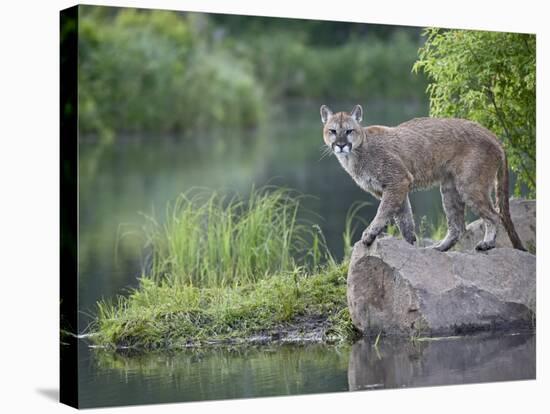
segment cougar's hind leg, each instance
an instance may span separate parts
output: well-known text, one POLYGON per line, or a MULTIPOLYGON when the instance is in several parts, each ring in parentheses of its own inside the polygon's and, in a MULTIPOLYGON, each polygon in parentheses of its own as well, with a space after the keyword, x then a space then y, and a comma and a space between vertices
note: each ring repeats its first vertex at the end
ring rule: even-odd
POLYGON ((440 189, 444 211, 445 211, 447 222, 447 233, 443 240, 431 247, 440 251, 446 251, 453 247, 465 231, 465 204, 457 190, 453 179, 450 178, 442 182, 440 189))
POLYGON ((464 191, 462 196, 467 205, 483 220, 485 229, 484 239, 477 244, 475 248, 477 250, 484 251, 494 248, 496 244, 496 238, 498 225, 500 221, 500 218, 494 207, 490 196, 492 187, 492 183, 485 183, 481 180, 476 182, 475 181, 464 187, 464 191))
POLYGON ((496 245, 496 239, 498 224, 500 219, 493 206, 489 197, 487 197, 484 201, 472 207, 479 215, 483 219, 485 230, 484 239, 476 245, 475 249, 482 251, 488 250, 494 248, 496 245))
POLYGON ((414 219, 410 202, 409 197, 407 196, 400 209, 394 216, 394 220, 398 227, 402 236, 408 243, 413 244, 416 242, 415 227, 414 219))

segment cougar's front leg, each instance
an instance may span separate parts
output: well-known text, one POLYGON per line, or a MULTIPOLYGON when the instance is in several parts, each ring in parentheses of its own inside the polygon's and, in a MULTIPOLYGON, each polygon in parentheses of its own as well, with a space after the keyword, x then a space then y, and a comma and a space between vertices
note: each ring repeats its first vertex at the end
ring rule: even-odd
POLYGON ((363 233, 362 238, 363 243, 369 246, 383 229, 392 217, 399 213, 403 206, 408 194, 412 180, 409 173, 406 178, 404 178, 396 184, 388 186, 384 189, 381 201, 374 219, 363 233))
POLYGON ((410 244, 414 244, 416 242, 415 227, 414 219, 410 202, 408 195, 407 195, 399 211, 395 214, 394 219, 399 229, 401 234, 406 241, 410 244))

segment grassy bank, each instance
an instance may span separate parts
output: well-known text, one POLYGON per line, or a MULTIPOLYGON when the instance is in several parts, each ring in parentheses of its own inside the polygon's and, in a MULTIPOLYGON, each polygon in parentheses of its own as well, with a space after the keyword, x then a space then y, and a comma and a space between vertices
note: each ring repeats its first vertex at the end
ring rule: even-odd
MULTIPOLYGON (((167 207, 162 217, 146 216, 140 233, 146 241, 145 252, 149 259, 148 270, 140 279, 138 287, 112 301, 99 302, 93 338, 96 343, 111 349, 128 348, 143 350, 178 348, 208 344, 226 344, 268 342, 275 340, 295 342, 321 341, 332 342, 347 341, 357 337, 357 332, 351 322, 346 299, 346 277, 352 245, 365 225, 360 215, 363 204, 357 203, 349 209, 343 234, 345 257, 340 263, 329 252, 319 226, 307 220, 311 215, 301 207, 304 195, 283 188, 266 187, 252 192, 246 199, 236 196, 230 197, 203 190, 195 190, 181 195, 167 207)), ((423 238, 440 239, 447 228, 442 218, 430 226, 424 216, 419 222, 418 235, 423 238)), ((397 227, 390 225, 387 232, 398 237, 397 227)))
MULTIPOLYGON (((314 331, 316 340, 345 340, 355 335, 346 306, 346 285, 347 259, 338 264, 330 255, 318 226, 307 221, 300 205, 302 196, 284 189, 267 188, 253 191, 248 199, 222 197, 214 193, 201 191, 184 194, 167 207, 164 218, 148 217, 142 231, 147 241, 146 248, 151 258, 148 272, 140 280, 140 285, 126 296, 119 296, 115 301, 98 303, 95 342, 108 347, 132 347, 146 349, 178 347, 215 342, 239 342, 255 337, 269 339, 283 335, 294 340, 304 339, 314 331)), ((348 253, 353 235, 353 217, 358 209, 350 210, 344 235, 348 253)))
POLYGON ((184 284, 158 283, 147 277, 141 279, 140 286, 127 297, 119 297, 115 304, 108 305, 102 302, 99 306, 98 321, 99 335, 95 338, 98 343, 111 347, 133 347, 146 349, 173 348, 209 343, 249 341, 255 335, 269 340, 290 330, 294 339, 299 340, 301 334, 308 335, 298 325, 305 323, 311 328, 318 330, 324 340, 343 340, 354 335, 346 304, 346 279, 347 266, 343 264, 338 266, 331 266, 317 274, 309 275, 302 272, 277 274, 253 284, 224 288, 216 287, 200 288, 184 284))

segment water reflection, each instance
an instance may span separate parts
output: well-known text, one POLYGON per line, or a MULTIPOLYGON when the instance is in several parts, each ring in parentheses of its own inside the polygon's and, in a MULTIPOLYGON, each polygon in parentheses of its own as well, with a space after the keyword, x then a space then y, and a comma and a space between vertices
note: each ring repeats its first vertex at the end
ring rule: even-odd
POLYGON ((349 362, 348 377, 350 391, 380 388, 394 388, 458 384, 512 380, 534 379, 536 371, 535 346, 535 335, 506 335, 504 336, 480 336, 417 342, 389 339, 383 339, 376 348, 366 338, 353 344, 349 362))
POLYGON ((210 400, 342 391, 347 391, 347 366, 350 346, 328 347, 318 344, 306 346, 274 346, 196 349, 169 353, 150 353, 143 355, 126 356, 99 350, 91 351, 81 347, 80 358, 81 403, 83 407, 104 406, 108 405, 210 400))
POLYGON ((83 407, 224 399, 378 389, 535 379, 536 369, 535 336, 529 334, 491 336, 484 335, 414 343, 407 339, 382 339, 376 348, 366 338, 351 345, 326 345, 322 344, 190 349, 182 351, 150 353, 139 355, 127 355, 89 348, 83 340, 79 345, 79 364, 80 400, 83 407))

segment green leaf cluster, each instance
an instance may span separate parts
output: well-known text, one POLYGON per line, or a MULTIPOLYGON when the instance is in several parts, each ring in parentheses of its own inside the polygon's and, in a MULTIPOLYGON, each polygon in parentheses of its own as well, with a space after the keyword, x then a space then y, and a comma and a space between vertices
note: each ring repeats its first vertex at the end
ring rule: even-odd
POLYGON ((517 175, 515 190, 516 196, 521 193, 522 185, 526 188, 529 196, 534 196, 536 189, 536 39, 534 35, 513 33, 427 28, 424 34, 428 37, 425 44, 419 51, 419 58, 413 67, 413 71, 425 71, 430 81, 427 91, 430 99, 430 112, 432 116, 467 118, 478 122, 494 132, 502 141, 506 150, 510 167, 517 175))
POLYGON ((79 115, 82 132, 94 132, 104 136, 118 132, 136 132, 151 131, 163 133, 178 131, 190 132, 213 127, 245 127, 257 124, 263 117, 264 103, 263 88, 257 83, 251 66, 219 48, 212 41, 210 23, 199 14, 183 14, 161 10, 143 11, 135 9, 122 9, 113 14, 109 8, 83 6, 81 10, 79 33, 79 115))

